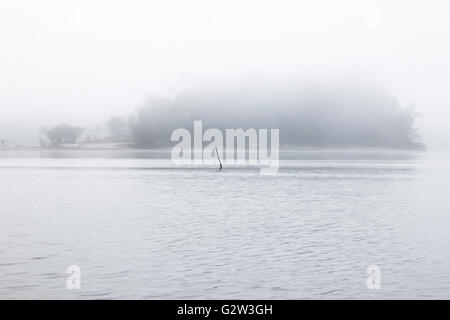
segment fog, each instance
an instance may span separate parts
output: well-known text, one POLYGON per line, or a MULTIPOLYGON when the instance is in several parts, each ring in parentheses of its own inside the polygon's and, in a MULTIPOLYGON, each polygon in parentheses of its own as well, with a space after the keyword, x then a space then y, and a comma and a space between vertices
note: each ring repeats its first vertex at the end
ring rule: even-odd
MULTIPOLYGON (((212 83, 184 91, 171 98, 151 98, 127 119, 130 132, 130 140, 140 147, 170 147, 169 137, 172 131, 178 128, 188 128, 192 130, 194 121, 201 119, 206 128, 220 128, 224 133, 227 128, 277 128, 280 132, 280 144, 285 146, 351 148, 367 148, 423 149, 422 141, 415 124, 419 115, 416 111, 414 105, 401 106, 396 98, 390 94, 388 90, 365 74, 355 75, 347 74, 345 79, 298 78, 294 76, 276 79, 272 77, 256 76, 212 83)), ((123 120, 112 127, 121 128, 127 120, 123 120)))
POLYGON ((300 79, 305 87, 315 84, 334 84, 364 82, 364 86, 380 86, 402 106, 413 104, 421 115, 416 124, 428 149, 450 148, 450 130, 448 85, 450 81, 450 39, 449 2, 444 0, 420 1, 229 1, 47 1, 18 1, 0 3, 0 138, 11 144, 37 145, 37 133, 40 127, 56 125, 63 122, 86 127, 104 123, 112 115, 127 116, 154 95, 171 98, 199 87, 207 88, 210 83, 234 82, 234 87, 245 89, 251 79, 273 79, 289 88, 291 79, 300 79))

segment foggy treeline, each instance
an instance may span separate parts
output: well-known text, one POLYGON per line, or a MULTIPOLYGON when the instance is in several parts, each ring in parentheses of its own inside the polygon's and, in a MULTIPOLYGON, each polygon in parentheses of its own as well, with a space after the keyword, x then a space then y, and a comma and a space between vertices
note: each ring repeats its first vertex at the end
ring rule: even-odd
POLYGON ((243 86, 241 82, 237 85, 214 85, 181 93, 173 98, 151 98, 131 116, 129 122, 131 134, 135 143, 141 147, 165 147, 170 145, 170 136, 172 131, 177 128, 193 129, 193 120, 203 120, 203 129, 212 128, 224 129, 249 128, 280 128, 280 144, 313 147, 362 147, 385 148, 416 149, 425 147, 419 142, 419 136, 414 127, 414 123, 417 116, 412 105, 404 107, 400 106, 396 99, 382 90, 355 85, 327 86, 277 86, 272 83, 243 86))
POLYGON ((63 124, 49 129, 41 129, 41 146, 51 146, 79 142, 119 142, 141 148, 162 148, 171 146, 171 132, 178 128, 186 128, 192 132, 194 120, 203 120, 203 130, 210 128, 219 128, 223 133, 227 129, 280 129, 280 145, 307 147, 354 147, 408 149, 420 149, 425 148, 415 127, 416 113, 413 105, 401 106, 395 97, 377 86, 357 83, 317 84, 305 83, 281 84, 270 81, 244 81, 240 80, 235 83, 218 83, 194 89, 186 90, 171 98, 152 97, 134 112, 124 117, 114 116, 104 123, 108 133, 101 138, 98 127, 91 130, 63 124))

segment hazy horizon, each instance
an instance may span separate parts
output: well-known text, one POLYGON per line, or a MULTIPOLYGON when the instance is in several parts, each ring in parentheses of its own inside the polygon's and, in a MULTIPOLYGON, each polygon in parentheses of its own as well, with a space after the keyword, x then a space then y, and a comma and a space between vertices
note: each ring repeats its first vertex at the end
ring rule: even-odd
POLYGON ((0 87, 0 137, 12 144, 37 145, 37 130, 42 127, 66 123, 87 127, 102 124, 112 115, 127 116, 146 103, 150 96, 172 97, 179 93, 214 83, 261 77, 287 83, 293 78, 301 78, 305 83, 333 79, 348 81, 356 75, 367 75, 367 81, 381 83, 403 106, 414 104, 421 116, 416 123, 423 141, 430 150, 450 148, 449 96, 446 90, 450 79, 450 45, 448 11, 450 2, 435 0, 426 3, 418 1, 365 1, 299 3, 292 1, 233 1, 221 2, 207 1, 150 3, 145 1, 122 2, 110 1, 106 6, 100 1, 18 1, 0 4, 2 50, 0 54, 0 87))

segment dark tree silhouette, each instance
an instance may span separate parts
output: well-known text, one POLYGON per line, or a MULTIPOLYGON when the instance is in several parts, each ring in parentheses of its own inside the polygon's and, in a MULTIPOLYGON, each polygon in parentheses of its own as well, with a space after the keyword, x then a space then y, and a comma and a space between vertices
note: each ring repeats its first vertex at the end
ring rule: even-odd
POLYGON ((213 86, 195 91, 181 93, 173 99, 162 99, 152 98, 136 112, 131 128, 136 144, 142 147, 167 147, 171 145, 170 140, 171 132, 177 128, 192 129, 193 120, 202 120, 204 128, 217 128, 223 131, 227 128, 280 128, 280 144, 287 145, 322 147, 364 147, 410 149, 425 148, 419 141, 419 136, 413 125, 417 116, 413 106, 401 107, 394 97, 380 89, 363 87, 357 84, 337 86, 292 86, 288 88, 277 87, 270 84, 245 86, 241 82, 238 86, 213 86))
POLYGON ((84 129, 80 127, 65 125, 67 124, 61 124, 61 125, 54 127, 50 129, 43 128, 41 131, 47 138, 53 146, 56 146, 67 143, 67 144, 76 143, 77 139, 84 129))

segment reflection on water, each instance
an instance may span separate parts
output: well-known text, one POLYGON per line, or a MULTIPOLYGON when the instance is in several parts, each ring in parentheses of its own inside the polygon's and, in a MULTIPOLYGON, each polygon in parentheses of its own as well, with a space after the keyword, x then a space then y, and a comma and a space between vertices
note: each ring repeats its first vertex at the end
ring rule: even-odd
POLYGON ((450 185, 450 159, 447 155, 398 152, 283 151, 279 175, 261 176, 257 168, 227 167, 220 172, 209 166, 176 167, 167 159, 168 151, 5 151, 0 153, 0 298, 148 298, 290 298, 450 298, 450 232, 450 202, 448 196, 450 185), (381 290, 368 290, 366 286, 366 267, 374 264, 381 267, 381 290), (71 265, 80 265, 82 275, 82 290, 68 290, 66 268, 71 265))

